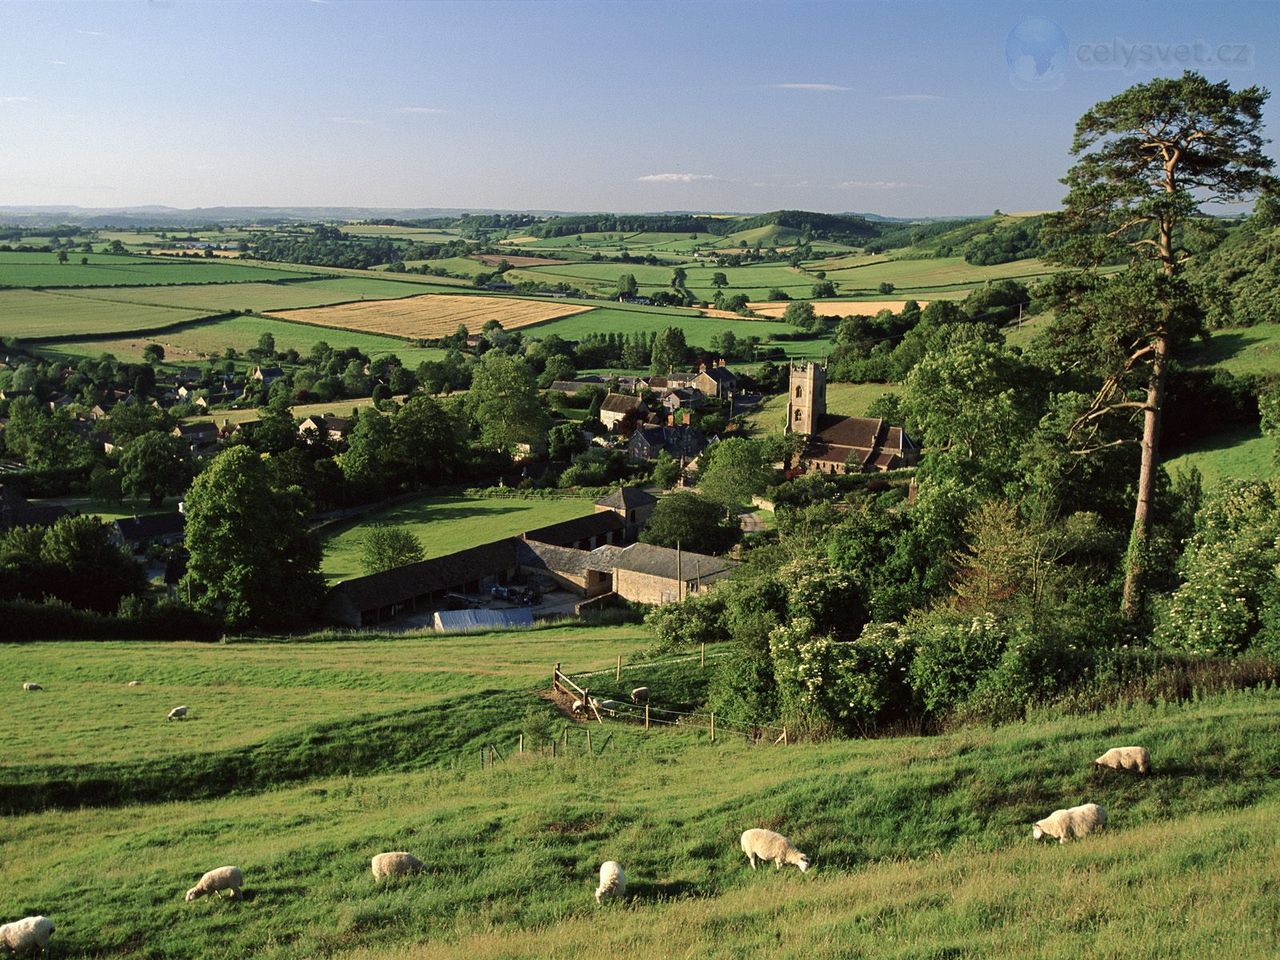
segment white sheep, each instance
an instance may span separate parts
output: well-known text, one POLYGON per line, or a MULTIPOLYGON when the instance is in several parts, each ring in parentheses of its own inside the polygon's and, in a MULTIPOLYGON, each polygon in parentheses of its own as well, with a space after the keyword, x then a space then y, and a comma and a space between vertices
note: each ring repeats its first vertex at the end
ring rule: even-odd
POLYGON ((126 687, 139 687, 142 685, 142 681, 138 680, 132 680, 126 683, 126 687))
POLYGON ((4 952, 15 954, 37 952, 47 957, 50 937, 55 930, 54 924, 45 916, 30 916, 0 926, 0 947, 4 952))
POLYGON ((1101 806, 1091 803, 1055 811, 1047 817, 1034 823, 1033 828, 1033 838, 1038 840, 1045 836, 1058 839, 1061 845, 1072 839, 1081 838, 1093 832, 1104 832, 1107 822, 1107 813, 1101 806))
POLYGON ((809 870, 810 862, 808 856, 794 848, 786 837, 766 829, 755 828, 746 830, 741 836, 741 848, 748 859, 752 869, 756 869, 757 861, 774 862, 776 869, 780 870, 783 863, 795 865, 803 872, 809 870))
POLYGON ((586 712, 586 703, 580 699, 575 699, 572 704, 571 709, 572 713, 577 714, 582 714, 586 712))
POLYGON ((166 720, 184 719, 187 714, 189 708, 184 705, 173 708, 168 714, 166 720))
POLYGON ((648 702, 650 697, 650 691, 648 687, 639 687, 632 690, 630 696, 633 703, 638 704, 644 704, 648 702))
POLYGON ((609 699, 596 702, 596 710, 613 715, 626 706, 622 702, 609 699))
POLYGON ((410 853, 401 851, 395 852, 384 852, 373 857, 371 863, 372 874, 375 880, 387 878, 404 876, 421 871, 425 866, 422 862, 410 853))
POLYGON ((23 690, 28 692, 43 691, 44 689, 41 684, 33 682, 24 682, 22 686, 23 690))
POLYGON ((1151 771, 1149 751, 1145 748, 1137 746, 1111 748, 1093 762, 1094 768, 1108 768, 1117 770, 1136 771, 1141 774, 1147 774, 1151 771))
POLYGON ((206 872, 194 887, 187 891, 184 899, 188 902, 216 892, 221 898, 221 891, 228 890, 230 899, 237 899, 241 897, 241 889, 243 882, 242 871, 237 866, 222 866, 206 872))
POLYGON ((598 904, 610 899, 621 898, 625 895, 627 883, 625 874, 620 864, 611 860, 603 863, 600 868, 599 883, 594 895, 598 904))

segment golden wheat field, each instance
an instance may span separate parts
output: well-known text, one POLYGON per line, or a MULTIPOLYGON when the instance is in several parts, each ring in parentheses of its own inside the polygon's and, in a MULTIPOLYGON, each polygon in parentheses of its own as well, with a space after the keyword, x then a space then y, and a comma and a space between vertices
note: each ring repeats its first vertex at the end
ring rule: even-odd
POLYGON ((475 334, 490 320, 497 320, 507 331, 587 311, 593 307, 557 302, 497 297, 439 294, 428 294, 391 301, 364 301, 311 308, 272 312, 271 316, 314 325, 414 339, 436 338, 454 333, 460 324, 475 334))
MULTIPOLYGON (((850 301, 828 301, 816 300, 811 301, 816 314, 820 316, 873 316, 883 310, 887 309, 895 313, 901 312, 906 300, 850 301)), ((782 317, 788 305, 787 301, 775 301, 771 302, 752 302, 746 306, 754 312, 763 316, 782 317)), ((926 300, 918 300, 917 302, 922 309, 930 302, 926 300)))

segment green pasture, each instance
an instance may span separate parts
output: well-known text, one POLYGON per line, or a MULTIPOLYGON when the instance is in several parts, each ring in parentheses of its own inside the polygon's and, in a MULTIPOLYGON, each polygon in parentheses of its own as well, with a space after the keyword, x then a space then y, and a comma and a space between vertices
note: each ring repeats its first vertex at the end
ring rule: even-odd
POLYGON ((827 279, 836 282, 841 292, 875 292, 882 282, 894 283, 896 297, 910 291, 921 292, 940 287, 976 286, 988 280, 1009 279, 1030 280, 1056 272, 1059 268, 1033 259, 988 266, 979 266, 967 263, 961 256, 912 260, 881 260, 841 269, 817 268, 826 270, 827 279))
POLYGON ((59 264, 54 253, 42 254, 0 252, 0 287, 77 287, 217 283, 261 281, 293 276, 291 272, 233 261, 201 258, 122 257, 99 254, 69 254, 69 263, 59 264), (79 263, 82 256, 88 257, 89 264, 79 263))
POLYGON ((163 287, 121 287, 92 289, 68 294, 96 301, 131 303, 199 309, 208 315, 233 311, 264 311, 324 305, 366 299, 394 299, 418 295, 423 292, 417 285, 370 277, 331 277, 321 279, 278 282, 233 283, 163 287))
MULTIPOLYGON (((772 287, 782 289, 794 298, 808 297, 817 279, 801 270, 778 264, 759 264, 743 267, 685 266, 688 288, 697 296, 710 302, 714 297, 716 289, 711 282, 714 272, 724 272, 729 283, 724 289, 725 295, 746 294, 750 300, 764 300, 772 287)), ((613 263, 573 263, 569 264, 515 269, 506 274, 509 280, 531 280, 551 284, 565 282, 606 296, 615 290, 618 277, 629 273, 635 276, 641 294, 669 289, 674 267, 613 263)))
POLYGON ((1194 344, 1185 352, 1186 363, 1199 366, 1217 366, 1237 375, 1280 375, 1280 322, 1260 324, 1250 327, 1215 330, 1207 344, 1194 344))
MULTIPOLYGON (((329 765, 305 780, 208 799, 62 807, 4 818, 5 882, 0 888, 0 916, 42 912, 58 924, 53 947, 59 957, 242 958, 572 957, 601 956, 891 958, 1265 958, 1280 949, 1274 909, 1280 781, 1273 774, 1280 724, 1280 694, 1263 691, 982 728, 929 737, 752 746, 724 727, 713 745, 704 731, 572 724, 562 742, 563 718, 519 685, 544 687, 551 659, 575 667, 605 667, 638 638, 616 633, 594 647, 584 631, 541 642, 539 632, 497 638, 205 648, 75 644, 33 662, 53 676, 44 700, 0 714, 26 751, 76 737, 77 715, 101 719, 106 729, 82 734, 111 753, 122 738, 224 737, 229 744, 257 726, 260 737, 312 709, 292 694, 334 699, 346 722, 296 727, 241 753, 247 765, 270 745, 282 770, 292 771, 299 757, 324 757, 329 765), (1029 824, 1054 809, 1088 800, 1109 809, 1107 832, 1065 846, 1032 841, 1029 824), (737 843, 742 829, 761 826, 780 831, 813 860, 810 872, 749 869, 737 843), (192 720, 168 724, 127 700, 123 681, 137 672, 192 700, 192 720), (1092 771, 1089 760, 1122 741, 1148 745, 1156 771, 1148 778, 1092 771), (206 869, 232 863, 244 870, 244 898, 183 901, 183 893, 206 869), (422 875, 374 883, 368 859, 385 850, 410 850, 426 864, 422 875), (630 880, 625 901, 598 906, 592 898, 599 863, 621 861, 630 880), (558 756, 530 734, 524 756, 515 749, 528 715, 548 717, 558 756), (346 776, 335 759, 386 757, 372 772, 346 776), (489 743, 505 758, 481 770, 480 750, 489 743), (117 701, 138 712, 128 724, 109 714, 117 701), (358 712, 391 710, 379 727, 358 712), (459 696, 432 704, 448 688, 459 696)), ((656 691, 697 684, 697 661, 659 671, 627 670, 623 685, 645 682, 656 691)), ((234 753, 203 754, 193 742, 169 764, 172 776, 185 779, 234 753)), ((155 765, 112 766, 126 782, 157 776, 155 765)), ((41 648, 22 647, 7 666, 26 669, 41 648)), ((57 760, 21 774, 59 776, 57 760)), ((602 693, 616 689, 608 672, 596 680, 602 693)))
POLYGON ((1277 439, 1264 436, 1257 425, 1232 426, 1173 453, 1165 462, 1165 467, 1171 474, 1194 466, 1201 474, 1206 484, 1214 484, 1224 479, 1261 480, 1270 478, 1280 472, 1280 461, 1276 460, 1277 439))
POLYGON ((449 497, 428 497, 366 515, 329 532, 324 538, 322 571, 331 582, 362 576, 361 559, 362 538, 370 524, 385 524, 410 531, 422 542, 425 559, 442 556, 562 521, 590 514, 594 511, 593 500, 585 498, 545 499, 531 498, 472 498, 453 496, 449 497))
POLYGON ((198 323, 146 337, 114 337, 57 344, 45 349, 73 355, 95 357, 107 352, 121 359, 138 359, 148 343, 159 343, 166 349, 166 361, 180 363, 221 356, 227 347, 233 347, 241 353, 256 346, 262 333, 272 333, 278 351, 295 349, 305 356, 316 342, 324 341, 336 348, 355 346, 372 357, 393 353, 405 364, 413 368, 423 361, 444 358, 445 350, 416 347, 411 342, 381 335, 325 328, 259 316, 235 316, 205 323, 198 323))
POLYGON ((0 336, 35 340, 79 334, 113 333, 141 329, 148 329, 191 320, 208 315, 210 310, 188 307, 143 305, 90 299, 57 291, 12 289, 0 291, 0 336))

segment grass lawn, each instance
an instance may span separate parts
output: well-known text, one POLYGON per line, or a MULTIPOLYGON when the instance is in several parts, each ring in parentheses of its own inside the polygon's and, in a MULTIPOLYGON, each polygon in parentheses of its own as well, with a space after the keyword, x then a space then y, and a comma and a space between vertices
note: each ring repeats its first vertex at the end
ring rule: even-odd
POLYGON ((593 500, 585 498, 550 499, 495 498, 478 499, 456 497, 428 497, 362 517, 345 528, 327 535, 323 543, 324 555, 322 571, 331 583, 363 575, 360 563, 361 541, 368 524, 382 523, 406 529, 422 540, 425 559, 442 556, 470 547, 517 535, 533 529, 593 513, 593 500))
POLYGON ((166 498, 159 507, 152 507, 147 499, 135 499, 126 497, 120 502, 96 499, 85 496, 78 497, 57 497, 45 499, 34 499, 34 503, 63 506, 70 511, 95 516, 110 522, 119 519, 161 513, 172 513, 177 512, 178 497, 166 498))
MULTIPOLYGON (((560 756, 512 754, 525 709, 546 710, 531 694, 466 695, 416 743, 449 742, 424 760, 398 753, 394 737, 355 723, 322 729, 355 753, 368 737, 399 764, 362 776, 322 774, 300 783, 213 799, 54 810, 4 818, 6 883, 0 888, 0 916, 42 911, 57 923, 54 946, 60 958, 146 956, 150 958, 454 957, 479 958, 615 956, 850 958, 998 957, 1265 958, 1280 949, 1274 909, 1280 782, 1272 775, 1280 720, 1280 693, 1260 691, 1177 705, 1139 706, 1094 716, 965 729, 943 736, 752 747, 724 731, 714 745, 703 732, 592 726, 594 749, 587 755, 584 726, 574 726, 560 756), (1032 842, 1029 823, 1053 809, 1088 799, 1111 812, 1106 833, 1066 845, 1032 842), (749 870, 736 841, 752 825, 777 829, 813 859, 810 872, 749 870), (183 902, 183 893, 206 868, 234 862, 246 873, 244 900, 183 902), (1093 772, 1088 763, 1105 745, 1138 742, 1151 749, 1157 771, 1149 778, 1093 772), (422 876, 376 885, 368 875, 371 854, 410 849, 427 865, 422 876), (628 902, 598 907, 592 898, 598 866, 605 858, 621 861, 629 878, 628 902), (480 731, 484 726, 507 761, 481 771, 477 736, 459 742, 457 728, 480 731)), ((47 667, 82 672, 87 694, 101 681, 126 702, 120 683, 139 667, 211 695, 225 681, 233 717, 164 724, 146 737, 194 737, 194 727, 249 727, 277 716, 261 686, 323 698, 342 690, 379 708, 404 695, 430 697, 439 686, 496 661, 495 688, 513 680, 506 662, 536 634, 487 642, 461 638, 441 667, 430 642, 205 648, 187 663, 186 648, 75 644, 47 667)), ((37 697, 17 693, 28 715, 3 714, 26 749, 40 749, 51 728, 102 711, 25 705, 37 697)), ((530 671, 554 658, 575 663, 568 638, 531 656, 530 671)), ((597 665, 629 641, 616 637, 593 650, 597 665)), ((321 750, 319 734, 298 744, 321 750)))
POLYGON ((1199 470, 1207 484, 1214 484, 1224 479, 1261 480, 1271 477, 1280 469, 1274 457, 1277 447, 1276 439, 1264 437, 1256 425, 1234 427, 1204 439, 1188 448, 1179 451, 1164 462, 1170 474, 1193 466, 1199 470))
POLYGON ((268 317, 238 316, 209 322, 194 324, 147 337, 127 336, 54 344, 48 348, 62 353, 94 357, 108 352, 122 359, 139 359, 148 343, 159 343, 164 347, 167 362, 193 361, 208 357, 220 357, 228 346, 242 353, 257 345, 262 333, 272 333, 278 351, 295 349, 305 356, 316 342, 324 341, 336 348, 356 346, 372 358, 391 353, 412 369, 425 360, 444 358, 445 350, 417 347, 407 340, 373 334, 325 328, 268 317))

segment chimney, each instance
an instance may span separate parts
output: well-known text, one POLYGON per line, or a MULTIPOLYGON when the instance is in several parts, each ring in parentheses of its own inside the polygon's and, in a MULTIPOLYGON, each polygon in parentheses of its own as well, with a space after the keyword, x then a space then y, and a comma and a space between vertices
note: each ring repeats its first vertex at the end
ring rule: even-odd
POLYGON ((701 362, 699 366, 699 372, 705 374, 707 370, 707 366, 705 362, 701 362))
POLYGON ((719 367, 723 368, 727 366, 726 360, 723 358, 721 358, 718 363, 719 367))
POLYGON ((691 425, 691 411, 684 411, 682 414, 682 421, 683 425, 687 426, 691 425))
POLYGON ((674 413, 668 413, 667 420, 667 427, 673 427, 675 423, 675 418, 674 413))

